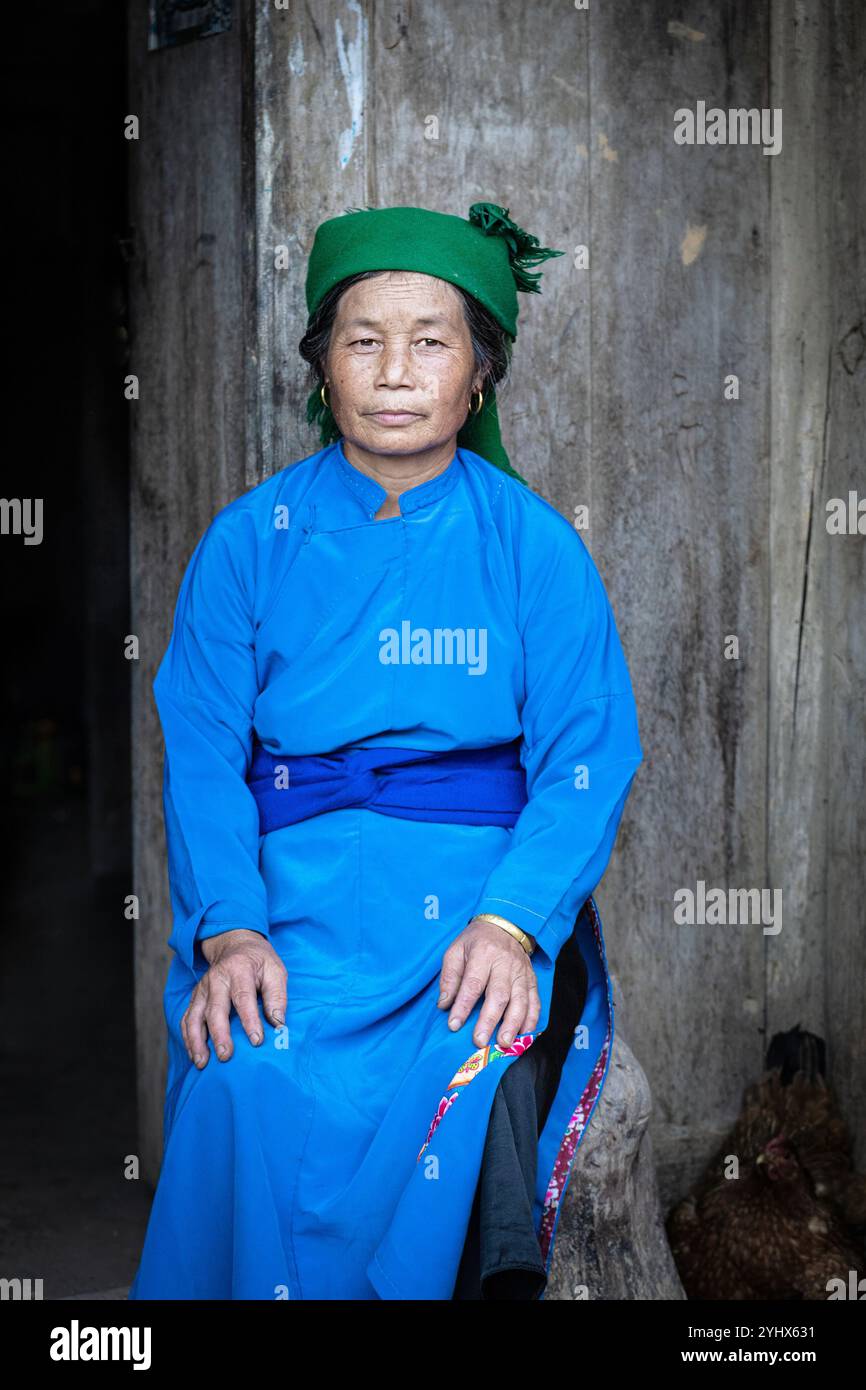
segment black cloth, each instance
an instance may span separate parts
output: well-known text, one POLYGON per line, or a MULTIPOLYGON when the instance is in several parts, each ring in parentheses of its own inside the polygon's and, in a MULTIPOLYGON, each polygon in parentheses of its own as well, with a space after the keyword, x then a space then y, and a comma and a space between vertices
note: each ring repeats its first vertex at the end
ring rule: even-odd
POLYGON ((548 1026, 518 1059, 508 1066, 496 1090, 488 1126, 483 1157, 464 1248, 452 1298, 462 1300, 536 1300, 545 1290, 547 1277, 533 1221, 533 1204, 537 1178, 538 1142, 554 1100, 566 1057, 587 1000, 588 974, 575 931, 561 949, 555 967, 548 1026))

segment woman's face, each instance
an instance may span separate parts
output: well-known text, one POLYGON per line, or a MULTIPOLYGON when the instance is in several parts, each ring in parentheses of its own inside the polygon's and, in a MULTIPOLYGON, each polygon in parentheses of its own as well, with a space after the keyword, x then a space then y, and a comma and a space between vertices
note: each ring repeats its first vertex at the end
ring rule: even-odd
POLYGON ((468 413, 471 391, 481 388, 460 296, 452 284, 418 272, 387 271, 351 286, 340 299, 325 363, 328 401, 338 427, 347 441, 371 452, 390 455, 409 454, 453 442, 468 413))

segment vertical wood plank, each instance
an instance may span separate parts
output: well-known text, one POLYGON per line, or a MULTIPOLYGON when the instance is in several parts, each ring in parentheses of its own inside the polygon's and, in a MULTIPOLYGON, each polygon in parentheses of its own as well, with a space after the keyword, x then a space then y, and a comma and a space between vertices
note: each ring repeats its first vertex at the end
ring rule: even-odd
POLYGON ((855 1167, 866 1171, 866 829, 866 473, 866 197, 863 148, 866 135, 866 17, 861 6, 836 0, 826 15, 828 94, 831 114, 826 131, 827 203, 835 214, 823 254, 834 266, 828 396, 826 485, 820 513, 826 530, 827 500, 855 493, 862 510, 857 534, 830 537, 826 592, 827 665, 830 690, 827 757, 828 809, 825 911, 821 922, 825 953, 827 1032, 830 1076, 852 1133, 855 1167))
POLYGON ((765 936, 759 923, 677 925, 673 915, 678 889, 767 887, 765 851, 766 796, 768 337, 769 160, 756 146, 680 145, 674 141, 675 112, 700 100, 723 109, 766 105, 766 17, 752 7, 661 4, 628 11, 594 6, 590 12, 590 148, 592 292, 592 455, 590 543, 611 591, 636 686, 645 754, 601 904, 609 906, 629 1042, 647 1071, 654 1095, 653 1144, 665 1199, 679 1195, 739 1108, 743 1083, 761 1070, 765 936), (724 400, 727 375, 740 378, 740 399, 724 400), (739 640, 739 660, 724 659, 728 636, 739 640))
POLYGON ((771 460, 772 630, 770 681, 770 859, 773 877, 785 887, 786 927, 768 963, 769 1031, 799 1024, 827 1039, 830 1076, 854 1135, 860 1167, 866 1159, 866 1108, 864 1102, 866 927, 863 886, 866 840, 862 790, 866 780, 866 659, 863 600, 866 572, 863 535, 829 535, 826 504, 830 498, 866 497, 866 460, 862 442, 866 403, 866 218, 862 198, 862 133, 866 128, 863 74, 866 69, 866 27, 859 7, 839 0, 815 13, 791 0, 772 0, 773 103, 785 112, 786 158, 773 162, 772 350, 773 427, 771 460))
POLYGON ((129 11, 130 111, 140 119, 140 139, 129 147, 131 221, 136 251, 130 267, 131 367, 140 381, 140 399, 130 405, 131 487, 131 631, 140 637, 140 659, 133 673, 132 724, 134 817, 133 842, 135 887, 142 917, 136 925, 136 1021, 142 1173, 153 1182, 160 1163, 165 1074, 165 1026, 162 1006, 171 924, 162 815, 162 738, 151 685, 168 641, 179 582, 196 541, 220 507, 244 489, 245 422, 242 335, 242 236, 240 164, 240 29, 170 49, 147 52, 147 2, 131 0, 129 11))

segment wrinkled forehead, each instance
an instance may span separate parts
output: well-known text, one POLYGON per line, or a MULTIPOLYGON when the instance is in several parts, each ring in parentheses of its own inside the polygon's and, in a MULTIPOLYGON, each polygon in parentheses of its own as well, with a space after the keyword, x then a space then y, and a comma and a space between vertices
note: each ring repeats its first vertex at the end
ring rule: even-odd
POLYGON ((398 270, 387 270, 352 285, 342 294, 338 303, 335 323, 337 327, 373 325, 442 323, 457 326, 464 321, 461 296, 454 286, 445 280, 424 273, 398 270))

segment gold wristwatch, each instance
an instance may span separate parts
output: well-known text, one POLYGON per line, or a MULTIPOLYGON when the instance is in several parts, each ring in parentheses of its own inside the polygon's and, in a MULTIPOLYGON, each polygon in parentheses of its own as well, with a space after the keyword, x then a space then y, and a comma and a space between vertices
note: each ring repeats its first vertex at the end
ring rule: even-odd
POLYGON ((533 937, 508 920, 496 914, 483 912, 474 915, 471 921, 482 920, 492 922, 510 934, 514 939, 518 941, 530 957, 536 948, 536 943, 533 937))

